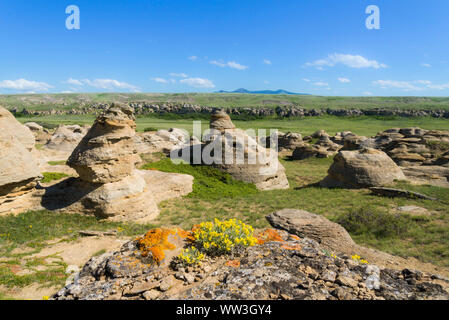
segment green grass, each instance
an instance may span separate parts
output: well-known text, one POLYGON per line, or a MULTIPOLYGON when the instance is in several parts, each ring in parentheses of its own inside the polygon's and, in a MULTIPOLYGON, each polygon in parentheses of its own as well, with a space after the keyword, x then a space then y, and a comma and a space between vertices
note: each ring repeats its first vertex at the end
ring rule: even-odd
POLYGON ((50 182, 59 180, 66 177, 69 177, 69 175, 63 173, 55 172, 43 172, 42 174, 44 178, 40 181, 43 183, 48 183, 50 182))
POLYGON ((65 165, 67 161, 66 160, 63 160, 59 161, 48 161, 47 163, 52 166, 63 165, 65 165))
MULTIPOLYGON (((319 117, 308 117, 300 119, 264 119, 244 121, 238 120, 233 121, 238 128, 247 129, 277 129, 283 132, 298 132, 306 136, 311 134, 320 129, 324 129, 330 134, 347 130, 351 131, 359 135, 372 136, 383 130, 397 127, 402 128, 416 126, 424 129, 443 130, 448 130, 448 120, 428 117, 414 118, 390 117, 373 117, 367 116, 351 117, 321 116, 319 117)), ((203 131, 209 127, 209 122, 207 119, 195 118, 183 118, 170 120, 153 117, 137 117, 137 130, 143 132, 145 128, 158 129, 180 128, 192 133, 193 129, 193 120, 202 121, 202 127, 203 131)), ((95 119, 93 116, 83 115, 67 115, 61 116, 54 115, 38 117, 39 121, 56 124, 67 124, 92 125, 95 119)), ((30 121, 36 121, 36 117, 24 117, 17 119, 23 123, 30 121)))
MULTIPOLYGON (((433 201, 417 199, 393 198, 380 197, 372 194, 368 189, 354 190, 321 188, 315 184, 325 177, 332 159, 322 159, 311 158, 300 161, 282 160, 291 186, 289 190, 278 190, 238 194, 230 198, 223 197, 219 199, 195 197, 190 196, 185 198, 167 201, 160 204, 161 212, 157 223, 163 225, 177 225, 188 228, 203 221, 209 221, 215 218, 222 219, 237 218, 258 228, 269 227, 265 216, 273 212, 286 208, 296 208, 323 215, 334 222, 353 211, 369 208, 377 212, 392 214, 398 206, 413 205, 423 207, 432 212, 431 217, 410 217, 404 216, 397 225, 391 229, 382 230, 382 226, 378 226, 378 231, 369 230, 369 224, 364 228, 349 230, 351 235, 357 243, 379 249, 387 252, 405 257, 413 257, 442 266, 449 267, 449 194, 445 188, 429 186, 415 186, 404 182, 398 183, 394 187, 420 192, 441 199, 441 201, 433 201)), ((384 221, 391 221, 392 215, 384 216, 384 221)), ((186 172, 185 168, 178 172, 186 172)))
POLYGON ((175 164, 169 159, 163 159, 157 162, 146 164, 141 168, 146 170, 156 169, 160 171, 180 173, 192 175, 194 178, 193 192, 186 196, 189 198, 207 200, 219 200, 225 198, 232 198, 243 195, 255 194, 259 192, 254 185, 235 180, 229 174, 221 172, 220 170, 207 166, 194 166, 186 164, 175 164))
MULTIPOLYGON (((51 263, 46 263, 45 258, 30 258, 31 255, 38 253, 47 245, 47 241, 58 239, 62 241, 70 241, 75 240, 79 237, 78 233, 82 230, 95 230, 99 231, 118 230, 120 235, 129 237, 143 234, 155 226, 154 224, 138 225, 139 224, 99 221, 95 217, 73 214, 66 214, 47 211, 37 211, 33 212, 27 212, 17 215, 11 215, 0 217, 0 256, 8 259, 0 261, 0 284, 9 288, 18 287, 24 287, 36 283, 41 287, 62 287, 67 277, 65 270, 67 266, 58 256, 54 256, 51 263), (22 275, 17 275, 13 268, 26 269, 29 273, 22 275), (23 249, 18 253, 13 249, 23 249)), ((0 300, 4 297, 0 295, 0 300)))
POLYGON ((166 102, 196 104, 217 107, 255 107, 259 106, 270 107, 281 105, 299 105, 305 109, 322 108, 342 109, 359 108, 363 109, 382 108, 417 109, 449 109, 449 98, 445 97, 342 97, 303 95, 280 95, 246 94, 200 93, 176 93, 172 94, 162 93, 81 93, 79 94, 32 94, 10 95, 0 95, 0 105, 8 107, 27 108, 31 110, 48 110, 52 108, 68 110, 78 107, 81 102, 96 103, 107 103, 112 101, 123 102, 130 102, 143 101, 151 103, 168 103, 166 102))

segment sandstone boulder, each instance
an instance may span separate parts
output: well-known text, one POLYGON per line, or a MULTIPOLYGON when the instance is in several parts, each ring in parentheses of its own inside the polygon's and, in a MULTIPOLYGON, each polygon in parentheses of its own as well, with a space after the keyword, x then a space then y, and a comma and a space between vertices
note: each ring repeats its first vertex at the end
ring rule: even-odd
POLYGON ((30 129, 24 125, 20 124, 10 112, 4 108, 0 106, 0 139, 8 140, 9 137, 12 136, 16 137, 19 142, 28 150, 31 151, 34 147, 35 143, 35 139, 30 129))
POLYGON ((283 230, 303 238, 305 237, 310 238, 316 241, 326 248, 339 252, 346 252, 356 245, 346 230, 338 224, 330 221, 322 216, 311 213, 303 210, 289 209, 285 209, 271 214, 266 217, 269 223, 275 228, 283 230))
POLYGON ((207 141, 203 148, 202 157, 203 164, 210 165, 230 174, 234 179, 254 184, 260 190, 286 189, 290 187, 285 173, 285 169, 279 161, 277 150, 263 147, 258 143, 257 139, 248 135, 245 131, 235 128, 229 117, 221 112, 217 112, 211 119, 211 133, 205 138, 207 141))
POLYGON ((328 176, 319 184, 323 187, 334 187, 357 188, 361 188, 382 186, 390 184, 396 180, 405 180, 405 177, 401 169, 384 152, 369 148, 351 151, 340 151, 335 157, 333 163, 328 171, 328 176))
POLYGON ((302 135, 298 133, 289 132, 284 135, 279 135, 278 138, 278 144, 279 150, 287 149, 288 150, 292 150, 296 149, 296 148, 304 145, 304 142, 302 138, 302 135))
POLYGON ((14 136, 5 137, 3 134, 0 138, 0 197, 8 195, 9 198, 14 194, 20 193, 32 189, 36 184, 38 180, 42 178, 37 162, 32 155, 22 143, 14 136))
POLYGON ((216 110, 211 114, 210 127, 212 129, 220 130, 221 131, 229 129, 235 129, 235 125, 233 124, 229 115, 223 110, 216 110))
POLYGON ((118 181, 132 174, 136 166, 141 160, 136 150, 133 142, 133 138, 135 134, 135 119, 131 108, 123 105, 113 105, 108 111, 98 117, 93 126, 75 149, 66 164, 76 170, 82 180, 94 183, 108 183, 118 181))
POLYGON ((56 150, 66 152, 73 152, 73 151, 88 132, 88 128, 77 125, 60 125, 55 131, 48 141, 44 147, 52 150, 56 150))

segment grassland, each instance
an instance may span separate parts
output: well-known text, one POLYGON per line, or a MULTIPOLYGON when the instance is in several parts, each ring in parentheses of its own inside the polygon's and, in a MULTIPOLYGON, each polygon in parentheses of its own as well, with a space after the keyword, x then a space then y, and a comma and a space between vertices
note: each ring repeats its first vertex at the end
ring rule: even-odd
MULTIPOLYGON (((309 135, 319 129, 324 129, 330 134, 347 130, 351 131, 359 135, 371 136, 386 129, 398 127, 400 128, 416 126, 426 129, 445 130, 449 130, 449 120, 426 117, 416 118, 388 117, 374 117, 370 116, 352 117, 321 116, 319 117, 309 117, 301 119, 265 119, 246 121, 233 120, 236 126, 243 129, 277 129, 283 132, 298 132, 304 135, 309 135)), ((137 117, 137 130, 142 132, 147 128, 161 129, 178 128, 184 129, 192 133, 192 121, 197 120, 201 120, 203 129, 207 129, 209 122, 203 119, 185 119, 169 120, 152 117, 137 117)), ((63 116, 20 117, 18 120, 23 123, 32 121, 53 126, 60 124, 69 124, 92 125, 95 119, 93 116, 83 115, 67 115, 63 116)))
POLYGON ((405 109, 424 109, 428 110, 435 109, 449 109, 449 97, 338 97, 303 95, 275 95, 253 94, 195 93, 175 93, 171 94, 163 93, 81 93, 79 94, 56 94, 0 95, 0 105, 10 107, 27 108, 31 110, 68 109, 77 107, 81 104, 100 103, 105 103, 113 101, 122 102, 139 102, 160 103, 169 102, 194 104, 217 107, 255 107, 259 106, 274 107, 281 105, 299 105, 307 109, 319 108, 350 109, 394 108, 405 109))

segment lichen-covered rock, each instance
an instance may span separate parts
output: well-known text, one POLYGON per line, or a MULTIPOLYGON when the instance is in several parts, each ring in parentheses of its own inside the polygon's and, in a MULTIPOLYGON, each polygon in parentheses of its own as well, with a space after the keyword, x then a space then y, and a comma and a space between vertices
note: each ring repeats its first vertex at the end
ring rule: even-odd
POLYGON ((363 149, 351 151, 341 151, 334 157, 334 162, 328 170, 328 176, 319 183, 323 187, 329 187, 360 188, 384 186, 390 184, 396 180, 405 180, 405 177, 401 169, 384 152, 370 148, 363 148, 363 149))
MULTIPOLYGON (((93 258, 86 264, 75 281, 59 291, 51 298, 59 300, 117 300, 121 299, 146 300, 167 299, 190 300, 271 300, 284 299, 311 300, 400 300, 430 299, 443 300, 449 299, 449 280, 434 275, 407 269, 400 271, 382 268, 375 265, 361 263, 345 255, 328 253, 314 240, 290 235, 284 231, 275 231, 278 235, 274 239, 255 246, 244 249, 231 256, 218 257, 205 261, 200 267, 174 268, 174 264, 158 265, 151 259, 142 256, 142 250, 138 245, 146 237, 149 243, 161 243, 158 239, 164 238, 164 233, 161 229, 151 231, 144 237, 126 244, 117 252, 93 258)), ((182 246, 182 235, 178 246, 182 246)))

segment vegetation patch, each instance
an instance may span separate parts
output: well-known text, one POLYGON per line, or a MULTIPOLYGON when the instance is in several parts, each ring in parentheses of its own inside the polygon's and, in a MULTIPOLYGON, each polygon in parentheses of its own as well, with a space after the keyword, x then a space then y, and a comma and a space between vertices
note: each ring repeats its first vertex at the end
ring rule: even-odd
POLYGON ((64 173, 54 172, 44 172, 43 174, 42 172, 43 178, 41 181, 43 183, 48 183, 50 182, 59 180, 70 176, 64 173))
POLYGON ((369 207, 363 207, 351 210, 339 216, 336 220, 336 222, 343 226, 350 233, 357 235, 371 235, 377 238, 398 237, 407 235, 409 231, 417 222, 416 218, 412 218, 411 216, 403 214, 396 214, 380 211, 379 209, 367 206, 369 207))
POLYGON ((157 162, 144 165, 141 169, 152 170, 159 170, 165 172, 179 173, 192 175, 194 177, 193 192, 186 197, 193 198, 211 200, 219 200, 225 198, 232 198, 252 194, 256 194, 259 192, 255 186, 255 185, 246 183, 233 179, 231 175, 209 166, 192 165, 183 163, 179 164, 175 164, 169 159, 164 159, 157 162))
POLYGON ((62 165, 66 165, 67 160, 66 162, 66 160, 62 160, 60 161, 48 161, 47 163, 52 166, 62 165))

